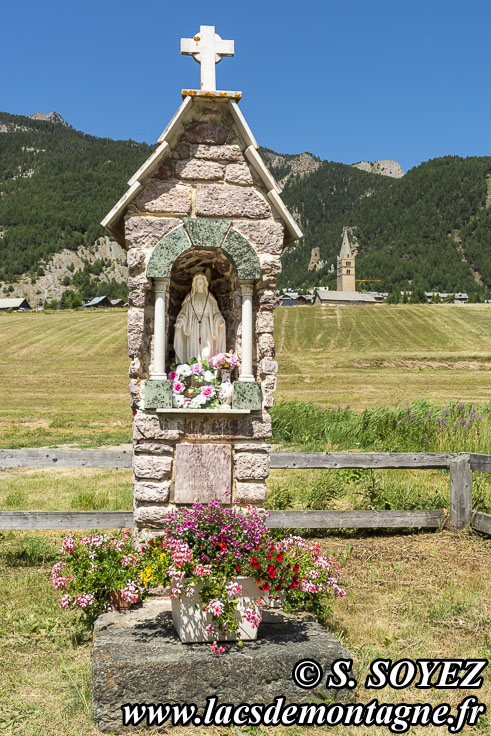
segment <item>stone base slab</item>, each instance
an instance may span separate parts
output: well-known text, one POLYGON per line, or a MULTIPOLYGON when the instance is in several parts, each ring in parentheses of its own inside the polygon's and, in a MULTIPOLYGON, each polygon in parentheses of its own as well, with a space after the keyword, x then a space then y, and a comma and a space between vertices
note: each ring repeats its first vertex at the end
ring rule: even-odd
POLYGON ((345 689, 327 690, 325 684, 332 662, 337 659, 350 659, 350 655, 335 637, 309 615, 293 616, 266 611, 255 642, 244 643, 243 648, 235 643, 228 644, 226 655, 213 655, 208 644, 181 644, 173 627, 169 599, 146 600, 142 606, 126 612, 103 614, 95 623, 92 657, 92 696, 94 724, 103 731, 120 732, 128 730, 122 726, 121 706, 125 704, 195 703, 201 711, 205 706, 207 697, 216 696, 219 703, 239 704, 243 702, 271 704, 275 698, 284 695, 290 702, 318 702, 319 698, 345 701, 353 699, 353 691, 345 689), (323 681, 313 690, 300 689, 292 680, 292 667, 301 659, 316 659, 324 669, 323 681))

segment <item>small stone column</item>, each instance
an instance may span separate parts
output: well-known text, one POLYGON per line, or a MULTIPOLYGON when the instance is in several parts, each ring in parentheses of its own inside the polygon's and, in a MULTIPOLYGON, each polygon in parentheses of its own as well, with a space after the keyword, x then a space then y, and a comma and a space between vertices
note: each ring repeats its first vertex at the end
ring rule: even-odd
POLYGON ((169 279, 159 278, 154 278, 155 303, 154 322, 154 356, 151 374, 151 379, 164 379, 167 377, 166 372, 165 360, 166 346, 166 299, 169 283, 169 279))
POLYGON ((249 282, 241 282, 242 306, 242 355, 239 381, 255 381, 252 370, 253 350, 253 315, 252 300, 254 285, 249 282))

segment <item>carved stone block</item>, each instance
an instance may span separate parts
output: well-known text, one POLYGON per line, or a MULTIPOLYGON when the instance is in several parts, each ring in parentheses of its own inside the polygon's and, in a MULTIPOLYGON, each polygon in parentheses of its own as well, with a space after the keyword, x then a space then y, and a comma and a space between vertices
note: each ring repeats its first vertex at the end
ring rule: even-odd
POLYGON ((165 379, 154 379, 145 381, 145 409, 168 408, 172 408, 172 381, 165 379))
POLYGON ((262 394, 261 387, 257 382, 236 381, 233 385, 233 390, 232 409, 248 409, 254 411, 259 411, 262 407, 262 394))
POLYGON ((174 502, 179 503, 191 504, 197 502, 208 502, 214 499, 218 499, 225 503, 231 503, 232 479, 232 446, 223 444, 178 444, 176 448, 174 502))

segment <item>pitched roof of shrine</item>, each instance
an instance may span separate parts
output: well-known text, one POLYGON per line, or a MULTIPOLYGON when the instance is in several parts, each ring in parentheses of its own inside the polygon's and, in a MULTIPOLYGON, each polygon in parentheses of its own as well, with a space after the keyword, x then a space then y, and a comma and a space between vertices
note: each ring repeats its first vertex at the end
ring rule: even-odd
POLYGON ((285 245, 302 237, 302 232, 286 207, 280 197, 281 190, 258 153, 258 144, 237 103, 241 96, 241 92, 182 90, 183 102, 159 138, 157 148, 128 181, 129 189, 100 223, 121 243, 123 243, 123 218, 129 205, 142 190, 146 182, 163 162, 176 144, 184 122, 192 119, 194 105, 203 100, 217 104, 226 105, 239 138, 242 142, 244 155, 247 161, 256 173, 266 189, 268 201, 277 217, 283 221, 285 228, 285 245))

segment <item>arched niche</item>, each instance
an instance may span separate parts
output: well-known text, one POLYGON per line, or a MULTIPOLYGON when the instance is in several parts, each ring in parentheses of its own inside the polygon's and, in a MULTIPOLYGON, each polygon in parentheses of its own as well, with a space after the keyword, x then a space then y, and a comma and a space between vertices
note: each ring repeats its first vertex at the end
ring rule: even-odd
POLYGON ((184 299, 191 289, 193 277, 198 273, 205 273, 208 279, 210 291, 216 299, 221 313, 226 323, 226 343, 227 349, 238 353, 237 331, 241 318, 241 290, 236 271, 232 263, 221 250, 208 250, 192 248, 185 251, 174 261, 169 278, 168 307, 167 365, 175 359, 173 348, 174 336, 174 325, 184 299))
POLYGON ((210 288, 218 302, 227 324, 227 349, 237 349, 237 328, 240 321, 242 328, 241 352, 242 357, 239 381, 254 381, 253 368, 253 319, 252 300, 254 283, 262 277, 259 259, 250 242, 227 220, 216 220, 205 218, 183 218, 183 224, 175 228, 157 243, 148 262, 147 277, 154 279, 155 303, 154 336, 154 356, 152 378, 164 378, 169 349, 173 342, 173 328, 182 300, 191 287, 192 275, 210 269, 210 288), (240 317, 236 313, 236 298, 240 317), (189 274, 184 275, 187 267, 189 274), (224 313, 220 303, 224 304, 224 313))

